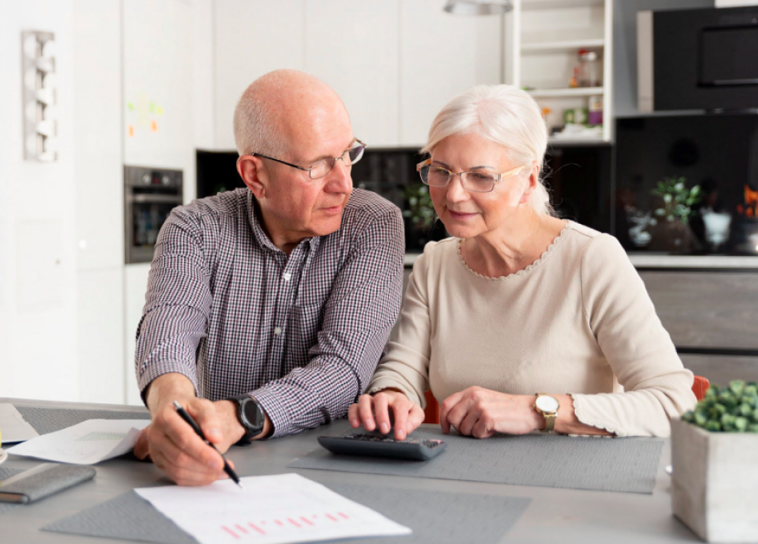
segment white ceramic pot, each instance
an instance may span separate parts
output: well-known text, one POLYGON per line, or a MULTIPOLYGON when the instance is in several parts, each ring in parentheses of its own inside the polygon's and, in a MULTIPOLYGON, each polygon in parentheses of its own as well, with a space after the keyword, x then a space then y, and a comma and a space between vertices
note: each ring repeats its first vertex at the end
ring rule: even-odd
POLYGON ((714 543, 758 543, 758 434, 710 432, 676 418, 672 423, 672 433, 671 438, 673 471, 671 485, 672 512, 702 539, 714 543))

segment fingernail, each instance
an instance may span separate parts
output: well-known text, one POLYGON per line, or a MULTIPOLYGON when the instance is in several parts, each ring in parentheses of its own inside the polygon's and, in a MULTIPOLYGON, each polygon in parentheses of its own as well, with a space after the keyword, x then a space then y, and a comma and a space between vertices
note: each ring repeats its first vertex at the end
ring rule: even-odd
POLYGON ((383 433, 388 433, 390 429, 390 426, 386 423, 382 423, 380 427, 381 427, 382 434, 383 433))

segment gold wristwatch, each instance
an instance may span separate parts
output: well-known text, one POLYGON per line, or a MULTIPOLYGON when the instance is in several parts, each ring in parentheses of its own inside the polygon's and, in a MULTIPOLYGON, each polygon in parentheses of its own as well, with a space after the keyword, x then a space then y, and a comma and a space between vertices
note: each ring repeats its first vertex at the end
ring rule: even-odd
POLYGON ((549 433, 554 431, 555 423, 560 405, 558 400, 554 397, 543 393, 537 393, 537 397, 534 404, 534 408, 545 418, 545 427, 543 432, 549 433))

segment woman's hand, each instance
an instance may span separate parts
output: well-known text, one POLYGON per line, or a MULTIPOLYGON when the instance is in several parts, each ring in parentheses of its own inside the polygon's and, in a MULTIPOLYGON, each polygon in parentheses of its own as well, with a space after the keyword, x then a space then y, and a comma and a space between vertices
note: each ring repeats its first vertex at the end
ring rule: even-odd
POLYGON ((356 429, 363 425, 367 431, 372 431, 378 428, 383 435, 389 433, 394 419, 395 440, 403 440, 424 421, 424 412, 420 406, 412 402, 400 391, 389 389, 384 389, 373 396, 366 394, 360 396, 357 403, 350 405, 348 416, 351 426, 356 429))
POLYGON ((506 394, 474 386, 449 396, 441 405, 440 416, 440 424, 444 433, 449 433, 450 427, 454 427, 463 435, 473 436, 477 438, 487 438, 496 433, 525 434, 544 427, 544 420, 533 407, 536 396, 506 394))

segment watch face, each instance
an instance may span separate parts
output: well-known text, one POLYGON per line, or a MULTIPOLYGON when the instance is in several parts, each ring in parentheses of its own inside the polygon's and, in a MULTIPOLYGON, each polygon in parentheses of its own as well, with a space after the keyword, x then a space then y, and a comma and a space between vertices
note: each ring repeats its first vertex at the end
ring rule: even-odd
POLYGON ((559 406, 558 400, 551 396, 544 395, 538 397, 536 401, 536 405, 541 411, 546 412, 555 412, 558 410, 559 406))
POLYGON ((244 415, 250 425, 255 428, 262 428, 264 424, 264 419, 262 411, 257 402, 251 398, 251 399, 245 402, 244 407, 244 415))

